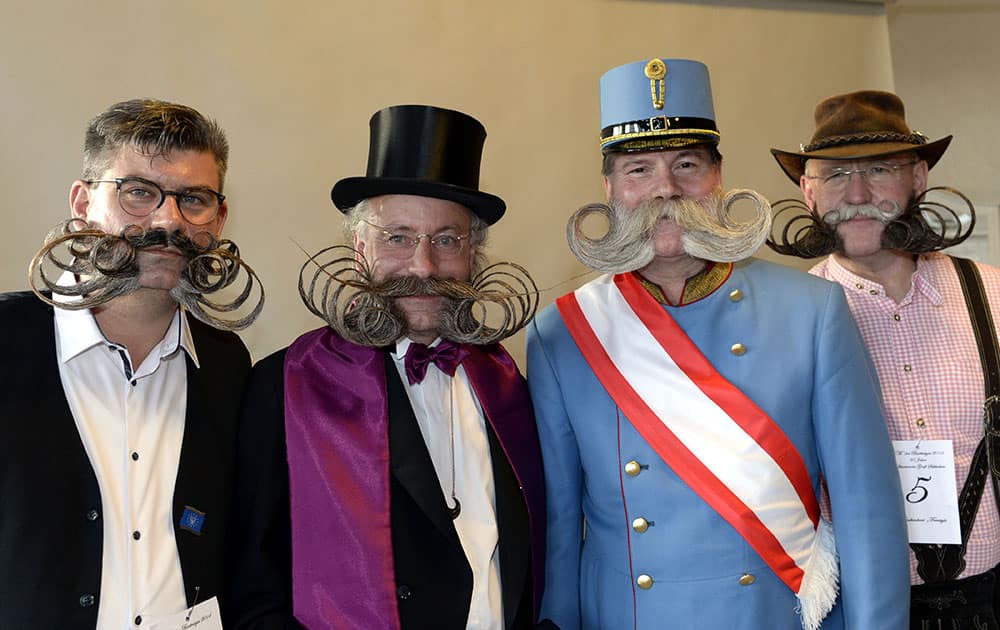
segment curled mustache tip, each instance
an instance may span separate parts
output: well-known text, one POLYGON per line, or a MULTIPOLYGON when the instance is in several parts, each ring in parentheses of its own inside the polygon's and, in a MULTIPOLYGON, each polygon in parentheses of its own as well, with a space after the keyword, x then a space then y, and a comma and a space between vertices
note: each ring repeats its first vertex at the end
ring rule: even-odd
MULTIPOLYGON (((964 242, 972 233, 976 220, 974 204, 962 193, 954 188, 944 186, 927 189, 904 205, 905 210, 893 212, 894 216, 883 223, 882 246, 886 249, 903 251, 913 254, 929 253, 949 248, 964 242), (953 201, 928 200, 929 193, 954 197, 953 201), (951 205, 964 206, 968 213, 961 213, 951 205), (963 221, 962 216, 968 216, 968 221, 963 221)), ((816 217, 815 213, 801 201, 796 199, 784 199, 774 204, 774 221, 766 243, 770 248, 780 254, 809 259, 844 251, 844 245, 836 227, 816 217)), ((876 208, 877 213, 886 211, 876 208)))
POLYGON ((171 296, 194 316, 209 325, 224 330, 240 330, 250 325, 263 308, 264 291, 257 275, 241 258, 236 244, 226 239, 218 241, 209 232, 200 232, 191 237, 179 231, 169 232, 161 228, 146 229, 134 224, 127 225, 117 234, 109 234, 77 217, 59 223, 48 235, 29 265, 29 285, 36 296, 52 306, 72 310, 81 310, 96 307, 141 288, 138 253, 151 247, 171 247, 188 261, 175 288, 170 291, 171 296), (213 300, 208 297, 232 286, 242 272, 246 274, 246 285, 232 300, 213 300), (224 319, 218 314, 234 312, 248 303, 256 288, 257 300, 245 316, 235 319, 224 319), (62 275, 68 272, 77 281, 62 285, 46 267, 62 275), (72 298, 69 302, 57 301, 49 295, 72 298))
POLYGON ((525 269, 512 263, 498 263, 485 268, 469 282, 438 278, 392 277, 377 281, 367 260, 361 253, 346 245, 335 245, 308 256, 300 270, 298 287, 300 296, 308 310, 322 319, 343 338, 359 345, 382 347, 392 344, 407 332, 406 316, 395 303, 396 298, 420 295, 436 295, 444 298, 438 321, 439 336, 461 343, 484 344, 497 342, 519 331, 533 316, 538 304, 538 290, 525 269))

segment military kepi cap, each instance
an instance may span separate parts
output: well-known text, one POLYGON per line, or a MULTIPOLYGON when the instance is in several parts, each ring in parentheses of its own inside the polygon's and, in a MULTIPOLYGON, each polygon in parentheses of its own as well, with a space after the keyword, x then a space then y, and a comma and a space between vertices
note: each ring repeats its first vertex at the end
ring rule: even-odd
POLYGON ((347 211, 362 200, 381 195, 400 194, 423 196, 453 201, 465 206, 489 225, 503 217, 506 207, 502 198, 479 190, 479 178, 482 152, 486 136, 485 128, 478 120, 462 112, 425 105, 397 105, 377 111, 370 120, 370 140, 366 176, 343 178, 332 187, 331 198, 340 211, 347 211))
POLYGON ((605 73, 600 80, 601 130, 601 148, 603 153, 656 150, 680 147, 696 144, 718 144, 720 137, 716 124, 708 69, 703 63, 691 60, 653 58, 616 67, 605 73))

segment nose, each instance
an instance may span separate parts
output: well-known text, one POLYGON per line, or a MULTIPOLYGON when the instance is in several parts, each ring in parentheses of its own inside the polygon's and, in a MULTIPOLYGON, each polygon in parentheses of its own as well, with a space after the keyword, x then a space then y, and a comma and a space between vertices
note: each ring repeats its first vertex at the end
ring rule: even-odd
POLYGON ((678 199, 683 196, 683 189, 669 169, 664 169, 656 179, 653 197, 658 200, 667 200, 678 199))
POLYGON ((844 195, 844 201, 855 205, 868 203, 871 199, 871 190, 865 177, 860 172, 854 172, 849 176, 844 195))
POLYGON ((409 268, 409 272, 414 276, 424 278, 433 277, 437 272, 437 263, 435 253, 429 237, 423 235, 417 244, 410 259, 409 268))
POLYGON ((187 223, 179 207, 179 203, 176 196, 168 194, 164 196, 162 204, 150 214, 149 226, 154 228, 161 227, 169 231, 173 231, 187 226, 187 223))

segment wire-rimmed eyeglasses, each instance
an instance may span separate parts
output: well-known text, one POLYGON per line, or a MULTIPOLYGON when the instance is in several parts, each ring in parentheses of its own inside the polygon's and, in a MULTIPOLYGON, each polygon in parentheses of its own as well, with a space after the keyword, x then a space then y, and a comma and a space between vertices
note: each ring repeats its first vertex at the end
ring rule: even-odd
POLYGON ((836 168, 826 172, 822 172, 811 176, 806 174, 806 179, 821 180, 824 186, 832 190, 838 190, 846 188, 852 174, 859 174, 864 181, 871 185, 884 185, 896 181, 899 172, 903 167, 915 165, 918 161, 902 163, 875 162, 858 169, 846 169, 836 168))
POLYGON ((194 225, 203 225, 211 222, 216 218, 225 196, 209 188, 196 187, 178 191, 163 190, 157 183, 138 177, 127 177, 107 180, 83 180, 89 185, 106 183, 115 184, 120 207, 128 214, 135 217, 146 217, 162 207, 168 195, 174 197, 182 215, 186 221, 194 225))
POLYGON ((436 234, 415 234, 404 229, 390 229, 362 219, 364 223, 376 229, 378 233, 378 239, 387 253, 399 257, 409 256, 414 252, 423 238, 427 238, 434 252, 443 259, 458 256, 464 249, 465 243, 470 237, 472 233, 459 234, 448 232, 444 232, 436 234))

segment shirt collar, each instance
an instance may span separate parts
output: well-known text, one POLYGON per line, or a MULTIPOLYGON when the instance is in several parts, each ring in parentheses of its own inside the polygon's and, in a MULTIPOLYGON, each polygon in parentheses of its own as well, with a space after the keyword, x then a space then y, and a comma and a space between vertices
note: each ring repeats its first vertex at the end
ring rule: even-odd
MULTIPOLYGON (((55 306, 54 311, 58 353, 58 361, 65 363, 93 347, 98 345, 111 346, 115 345, 103 335, 90 309, 72 310, 55 306)), ((187 312, 178 306, 173 319, 164 336, 158 345, 160 358, 164 358, 176 351, 179 345, 189 355, 196 367, 200 367, 189 322, 187 312)), ((53 293, 52 299, 56 302, 67 304, 80 301, 80 296, 65 296, 53 293)))
MULTIPOLYGON (((395 349, 391 353, 395 361, 403 360, 410 346, 414 342, 407 337, 403 337, 396 342, 395 349)), ((439 336, 430 344, 428 344, 428 347, 433 347, 439 344, 442 340, 439 336)))
MULTIPOLYGON (((828 261, 828 269, 829 277, 840 284, 847 290, 852 292, 878 296, 886 296, 886 292, 882 284, 858 275, 844 267, 840 262, 837 256, 829 256, 828 261)), ((916 293, 923 295, 933 306, 940 306, 943 302, 942 295, 934 284, 930 266, 924 256, 918 256, 916 269, 912 277, 911 289, 900 304, 905 304, 911 301, 916 293)))

